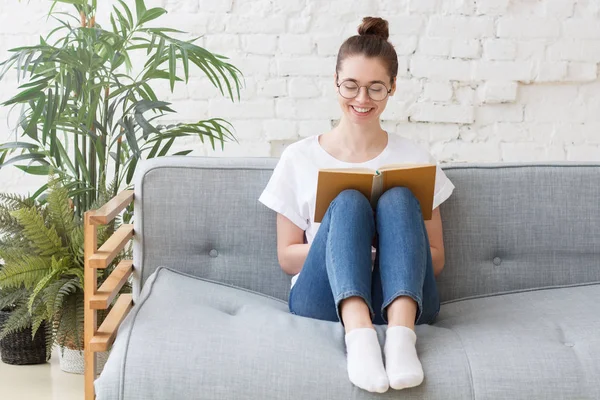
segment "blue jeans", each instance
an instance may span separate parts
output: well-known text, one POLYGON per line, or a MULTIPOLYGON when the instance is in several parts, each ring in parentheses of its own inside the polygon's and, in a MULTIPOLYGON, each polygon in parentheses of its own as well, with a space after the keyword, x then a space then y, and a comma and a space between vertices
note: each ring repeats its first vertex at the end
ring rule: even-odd
POLYGON ((375 213, 366 197, 356 190, 347 190, 339 194, 330 205, 323 219, 299 276, 289 295, 289 307, 292 314, 328 321, 341 321, 339 307, 342 300, 355 296, 361 297, 369 307, 373 324, 387 324, 387 308, 398 296, 408 296, 416 302, 418 307, 415 324, 433 323, 439 312, 440 304, 432 263, 429 240, 418 201, 408 188, 396 187, 387 191, 379 198, 375 213), (372 262, 371 246, 375 238, 377 251, 374 266, 372 262))

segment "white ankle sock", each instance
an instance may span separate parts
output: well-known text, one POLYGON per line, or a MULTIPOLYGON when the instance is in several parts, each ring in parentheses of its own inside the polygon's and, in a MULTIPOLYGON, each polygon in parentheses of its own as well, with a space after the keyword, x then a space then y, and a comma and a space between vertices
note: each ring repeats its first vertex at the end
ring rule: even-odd
POLYGON ((395 326, 387 329, 386 336, 386 340, 384 348, 386 368, 387 375, 392 388, 397 390, 417 386, 422 383, 424 376, 422 366, 418 358, 415 345, 417 337, 415 332, 410 328, 403 326, 395 326))
POLYGON ((389 386, 388 378, 383 363, 381 350, 375 329, 370 328, 358 328, 350 331, 345 335, 345 339, 347 351, 347 368, 350 381, 355 385, 370 392, 384 393, 388 390, 389 386))

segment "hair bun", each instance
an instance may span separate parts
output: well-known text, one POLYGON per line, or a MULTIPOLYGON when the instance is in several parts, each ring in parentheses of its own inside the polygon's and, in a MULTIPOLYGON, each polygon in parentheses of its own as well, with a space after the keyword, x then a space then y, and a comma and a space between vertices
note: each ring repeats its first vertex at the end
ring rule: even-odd
POLYGON ((387 41, 389 37, 389 33, 388 22, 382 18, 376 17, 364 17, 361 24, 358 29, 359 35, 374 35, 379 37, 387 41))

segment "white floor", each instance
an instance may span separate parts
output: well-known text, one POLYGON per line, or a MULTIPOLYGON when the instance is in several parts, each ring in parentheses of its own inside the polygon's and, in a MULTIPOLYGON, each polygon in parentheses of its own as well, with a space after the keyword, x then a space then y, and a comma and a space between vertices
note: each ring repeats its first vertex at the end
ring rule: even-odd
POLYGON ((64 372, 60 370, 58 354, 56 350, 52 354, 51 360, 45 364, 26 366, 16 366, 5 364, 0 361, 0 399, 5 400, 84 400, 84 380, 83 375, 77 375, 64 372))

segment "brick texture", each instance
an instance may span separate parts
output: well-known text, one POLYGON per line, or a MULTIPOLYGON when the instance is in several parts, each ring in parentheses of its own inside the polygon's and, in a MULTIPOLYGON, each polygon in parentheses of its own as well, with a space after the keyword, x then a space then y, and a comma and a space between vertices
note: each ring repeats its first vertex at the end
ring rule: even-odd
MULTIPOLYGON (((198 43, 214 53, 226 56, 244 73, 245 82, 240 101, 233 103, 222 96, 201 71, 193 69, 188 86, 178 84, 174 93, 170 93, 167 83, 156 85, 155 89, 160 98, 171 102, 178 113, 174 121, 186 121, 221 117, 233 123, 239 143, 227 143, 223 152, 193 139, 185 148, 195 148, 193 155, 222 156, 278 156, 285 147, 296 140, 329 130, 341 117, 333 80, 338 48, 347 37, 354 35, 362 17, 368 15, 384 16, 390 22, 390 39, 399 54, 398 88, 381 117, 384 127, 428 147, 440 162, 469 161, 600 160, 600 81, 597 73, 600 60, 600 2, 588 0, 368 0, 323 1, 319 0, 147 0, 148 7, 164 6, 170 13, 156 21, 157 25, 181 29, 200 37, 198 43)), ((54 22, 45 18, 50 3, 45 0, 18 1, 4 0, 12 5, 0 8, 0 60, 8 57, 10 48, 32 44, 52 29, 54 22)), ((26 176, 13 167, 0 170, 0 190, 26 193, 38 187, 43 178, 26 176)), ((0 107, 0 142, 14 138, 16 112, 0 107)), ((8 99, 17 89, 14 73, 10 72, 0 84, 0 102, 8 99)), ((97 18, 100 24, 110 26, 107 16, 116 0, 102 0, 97 18)), ((72 7, 62 4, 59 9, 72 7)))

